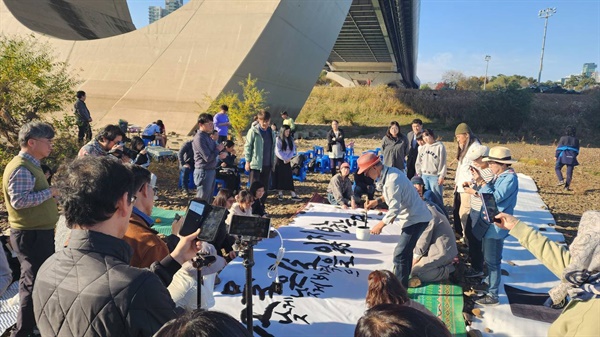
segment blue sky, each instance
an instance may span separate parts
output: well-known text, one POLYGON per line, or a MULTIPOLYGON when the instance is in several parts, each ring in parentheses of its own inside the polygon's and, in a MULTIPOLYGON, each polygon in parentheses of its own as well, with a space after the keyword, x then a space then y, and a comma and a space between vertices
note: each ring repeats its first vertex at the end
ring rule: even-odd
MULTIPOLYGON (((432 83, 439 82, 444 72, 450 70, 460 71, 467 76, 483 76, 485 72, 485 55, 490 55, 488 75, 504 74, 508 75, 517 74, 537 79, 539 66, 544 25, 544 19, 537 18, 539 10, 555 6, 558 12, 549 19, 542 77, 541 81, 556 80, 569 75, 581 73, 583 63, 595 63, 600 65, 600 0, 569 0, 555 1, 527 0, 421 0, 417 73, 422 83, 432 83)), ((164 7, 164 0, 128 0, 134 24, 139 28, 148 24, 148 6, 156 5, 164 7)))

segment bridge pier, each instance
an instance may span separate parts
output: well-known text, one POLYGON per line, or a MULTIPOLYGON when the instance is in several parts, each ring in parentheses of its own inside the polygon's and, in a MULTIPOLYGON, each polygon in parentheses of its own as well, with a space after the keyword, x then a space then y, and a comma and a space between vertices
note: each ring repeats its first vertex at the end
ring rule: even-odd
POLYGON ((357 72, 343 71, 341 72, 337 71, 333 72, 327 72, 326 78, 339 84, 345 87, 370 86, 385 85, 391 85, 399 87, 405 87, 402 83, 402 78, 399 73, 381 72, 357 72))

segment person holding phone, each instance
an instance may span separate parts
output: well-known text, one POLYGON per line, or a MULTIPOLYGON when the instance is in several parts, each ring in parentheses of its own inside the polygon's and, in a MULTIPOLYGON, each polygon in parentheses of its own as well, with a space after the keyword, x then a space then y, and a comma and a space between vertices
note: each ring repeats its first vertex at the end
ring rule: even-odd
POLYGON ((550 290, 548 305, 561 305, 570 297, 571 301, 567 304, 560 316, 553 322, 548 331, 548 336, 596 336, 600 330, 600 322, 598 314, 600 310, 600 241, 600 211, 587 211, 582 215, 578 228, 577 235, 568 249, 549 239, 533 228, 509 214, 501 213, 496 216, 500 223, 496 222, 495 225, 516 238, 522 246, 528 250, 561 280, 560 284, 550 290))
MULTIPOLYGON (((465 277, 468 278, 482 277, 484 275, 483 270, 483 266, 484 260, 482 246, 482 237, 475 237, 473 234, 473 227, 482 224, 483 219, 481 215, 482 205, 482 201, 478 192, 480 186, 471 182, 463 182, 464 192, 470 195, 470 211, 465 230, 465 234, 469 243, 468 247, 469 251, 469 255, 471 262, 471 267, 465 271, 465 277)), ((472 161, 470 168, 471 172, 476 171, 487 184, 493 179, 494 175, 487 162, 482 160, 489 154, 489 147, 477 144, 471 147, 465 156, 466 159, 472 161)), ((486 226, 490 224, 483 224, 486 226)))
POLYGON ((159 262, 153 263, 150 269, 129 266, 132 250, 123 237, 127 230, 134 203, 136 199, 133 174, 128 167, 110 158, 85 156, 72 161, 63 167, 58 174, 56 184, 63 197, 59 199, 67 222, 67 226, 72 229, 68 246, 48 258, 40 268, 33 289, 33 308, 38 329, 42 336, 82 336, 86 330, 100 336, 152 336, 168 321, 177 316, 176 307, 167 290, 174 274, 184 262, 195 256, 200 247, 197 237, 199 230, 186 237, 182 237, 173 252, 159 262))
MULTIPOLYGON (((489 155, 482 159, 487 162, 495 177, 490 182, 486 182, 478 170, 470 170, 476 184, 479 188, 479 193, 492 193, 496 202, 499 211, 512 215, 517 202, 517 196, 519 187, 517 174, 511 166, 512 164, 518 162, 512 158, 510 149, 501 146, 497 146, 490 149, 489 155)), ((501 262, 504 239, 508 236, 508 231, 497 226, 489 225, 482 240, 482 244, 484 260, 488 270, 487 283, 489 287, 487 294, 482 298, 475 302, 481 305, 495 305, 499 304, 498 295, 501 278, 501 262)))
MULTIPOLYGON (((127 230, 123 239, 130 245, 133 250, 132 257, 130 261, 130 266, 141 268, 148 268, 156 261, 163 260, 169 253, 168 244, 158 237, 157 232, 150 227, 155 223, 151 216, 152 210, 154 206, 154 198, 156 194, 156 176, 145 168, 137 165, 128 165, 133 174, 134 179, 135 197, 134 205, 127 230)), ((176 241, 175 236, 178 233, 182 223, 182 219, 176 219, 172 225, 172 231, 175 235, 170 238, 171 242, 176 241)))

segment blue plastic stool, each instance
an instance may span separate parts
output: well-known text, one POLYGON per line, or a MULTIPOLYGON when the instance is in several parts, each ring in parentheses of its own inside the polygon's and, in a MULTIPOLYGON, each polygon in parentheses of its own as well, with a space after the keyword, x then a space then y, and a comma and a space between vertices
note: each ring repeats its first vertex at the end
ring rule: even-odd
POLYGON ((354 148, 352 147, 347 147, 345 152, 345 156, 348 157, 353 156, 354 154, 354 148))
POLYGON ((304 165, 303 167, 301 167, 298 175, 293 175, 293 180, 296 180, 302 182, 306 180, 306 177, 307 169, 304 165))
POLYGON ((307 160, 310 159, 314 158, 315 156, 315 151, 313 150, 308 150, 304 152, 304 154, 307 160))
POLYGON ((349 163, 350 167, 350 172, 353 173, 357 172, 358 170, 358 166, 357 161, 359 157, 360 156, 356 156, 352 155, 352 156, 347 157, 347 162, 349 163))
POLYGON ((245 171, 245 167, 246 161, 244 157, 242 157, 241 159, 240 157, 238 164, 238 168, 239 170, 244 172, 244 174, 249 175, 249 171, 245 171))
POLYGON ((322 156, 317 158, 317 163, 318 165, 317 170, 322 174, 331 172, 330 161, 330 160, 329 156, 325 155, 322 156))
MULTIPOLYGON (((194 183, 194 178, 193 176, 194 170, 190 170, 189 177, 189 179, 187 189, 196 189, 196 185, 194 183)), ((178 188, 183 188, 183 183, 184 171, 182 170, 180 170, 179 180, 178 184, 178 188)))
POLYGON ((314 146, 314 152, 316 157, 319 158, 323 156, 324 156, 324 148, 321 146, 314 146))
POLYGON ((226 188, 225 181, 221 179, 216 179, 215 182, 215 187, 214 191, 213 196, 216 196, 221 188, 226 188))

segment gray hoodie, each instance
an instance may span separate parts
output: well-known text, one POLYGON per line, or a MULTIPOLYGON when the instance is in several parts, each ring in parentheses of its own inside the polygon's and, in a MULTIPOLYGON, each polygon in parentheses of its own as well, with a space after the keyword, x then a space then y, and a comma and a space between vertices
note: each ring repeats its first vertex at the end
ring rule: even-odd
POLYGON ((417 160, 415 166, 416 172, 419 176, 426 175, 434 175, 440 177, 445 177, 447 169, 446 164, 446 149, 442 142, 438 141, 432 144, 424 144, 423 146, 419 146, 417 160))

